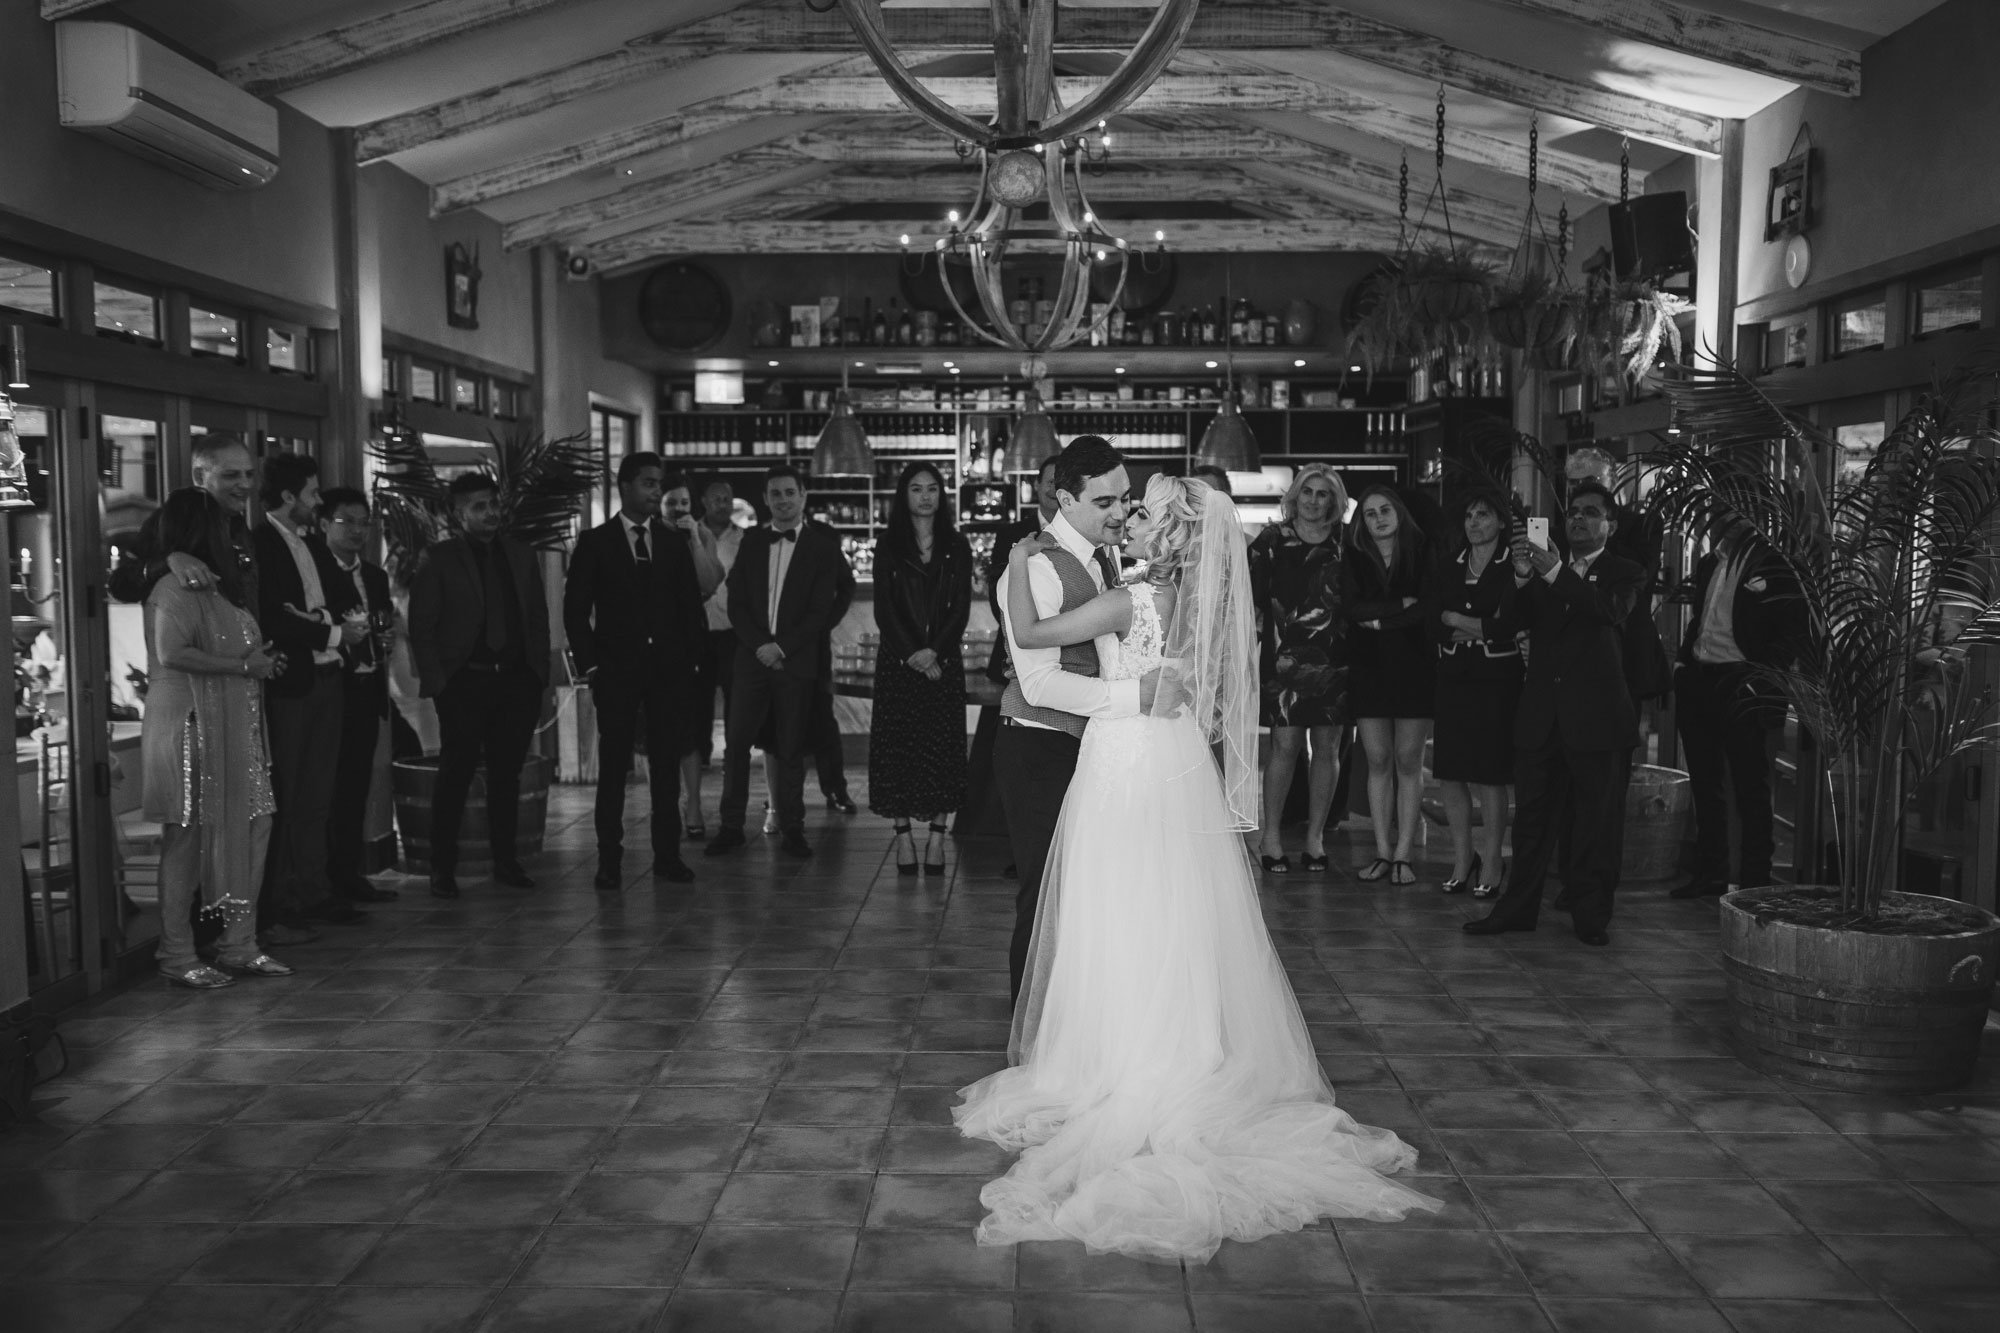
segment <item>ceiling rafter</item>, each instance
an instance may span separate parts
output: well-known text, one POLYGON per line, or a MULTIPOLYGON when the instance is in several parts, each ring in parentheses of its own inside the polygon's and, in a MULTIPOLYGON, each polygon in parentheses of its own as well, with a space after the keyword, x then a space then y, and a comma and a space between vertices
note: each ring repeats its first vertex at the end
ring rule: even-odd
POLYGON ((52 21, 73 17, 83 12, 104 7, 114 0, 41 0, 40 15, 44 20, 52 21))
POLYGON ((1672 49, 1731 66, 1847 97, 1860 95, 1860 51, 1787 34, 1669 0, 1504 0, 1515 7, 1582 25, 1640 42, 1672 49))
POLYGON ((443 41, 548 10, 563 0, 420 0, 405 7, 267 47, 223 64, 221 74, 254 94, 268 96, 375 65, 443 41))
MULTIPOLYGON (((1201 8, 1183 51, 1323 50, 1340 52, 1424 79, 1569 116, 1636 137, 1713 155, 1721 139, 1719 119, 1455 49, 1428 35, 1317 4, 1286 4, 1271 0, 1211 0, 1201 8)), ((359 127, 355 142, 364 162, 511 120, 666 72, 719 52, 854 53, 856 40, 840 14, 816 14, 794 0, 770 0, 638 38, 613 52, 359 127)), ((881 11, 890 34, 913 59, 951 51, 990 48, 990 18, 983 8, 900 8, 881 11)), ((1064 51, 1124 49, 1139 36, 1150 11, 1089 8, 1063 11, 1060 44, 1064 51)), ((1366 111, 1377 122, 1396 123, 1394 112, 1366 111)))
POLYGON ((715 202, 727 190, 736 198, 796 187, 836 171, 837 164, 820 161, 789 150, 783 140, 770 146, 729 157, 690 170, 657 177, 616 192, 581 201, 508 224, 502 230, 504 248, 510 251, 569 238, 666 209, 709 211, 722 206, 715 202))
MULTIPOLYGON (((899 251, 898 235, 911 234, 914 248, 928 249, 939 232, 934 217, 856 222, 798 221, 678 221, 589 248, 585 252, 600 271, 656 260, 669 254, 880 253, 899 251)), ((1120 222, 1120 226, 1143 249, 1157 229, 1166 233, 1168 248, 1181 252, 1303 252, 1315 250, 1390 251, 1396 244, 1394 220, 1236 220, 1200 221, 1140 219, 1120 222)))
MULTIPOLYGON (((1309 194, 1336 204, 1395 212, 1398 206, 1397 173, 1379 164, 1328 151, 1317 159, 1280 165, 1244 162, 1241 170, 1264 185, 1309 194)), ((1510 245, 1518 239, 1524 207, 1455 187, 1447 187, 1443 211, 1433 204, 1426 210, 1430 187, 1411 182, 1408 219, 1442 231, 1447 218, 1453 231, 1464 237, 1510 245)))
MULTIPOLYGON (((1236 73, 1164 74, 1153 82, 1125 110, 1133 114, 1182 113, 1225 113, 1236 110, 1339 110, 1353 99, 1314 80, 1285 73, 1242 72, 1236 73)), ((903 114, 906 109, 889 85, 876 76, 819 77, 802 75, 785 77, 767 86, 720 97, 704 104, 713 109, 762 113, 903 114)), ((996 84, 988 77, 921 78, 921 83, 956 108, 974 115, 991 112, 996 106, 996 84)), ((1097 79, 1062 77, 1054 81, 1063 103, 1072 105, 1099 85, 1097 79)))

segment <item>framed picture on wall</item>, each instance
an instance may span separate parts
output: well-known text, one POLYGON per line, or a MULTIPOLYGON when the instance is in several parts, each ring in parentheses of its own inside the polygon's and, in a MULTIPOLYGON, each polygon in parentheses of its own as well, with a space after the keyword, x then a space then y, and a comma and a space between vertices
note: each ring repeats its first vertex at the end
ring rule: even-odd
POLYGON ((470 249, 462 242, 455 242, 445 248, 445 263, 448 323, 453 327, 477 329, 478 286, 481 275, 476 245, 470 249))

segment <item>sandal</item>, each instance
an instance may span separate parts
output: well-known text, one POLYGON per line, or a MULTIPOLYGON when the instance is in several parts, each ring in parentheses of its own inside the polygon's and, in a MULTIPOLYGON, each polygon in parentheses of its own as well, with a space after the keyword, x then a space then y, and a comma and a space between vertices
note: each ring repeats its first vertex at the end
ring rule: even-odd
POLYGON ((1302 857, 1302 867, 1305 873, 1325 873, 1329 867, 1329 858, 1325 853, 1315 854, 1308 852, 1302 857))
POLYGON ((1401 887, 1417 883, 1417 877, 1411 864, 1405 861, 1398 860, 1391 863, 1390 883, 1401 887))
POLYGON ((934 875, 943 875, 946 870, 943 849, 940 845, 937 861, 932 861, 930 857, 931 843, 938 840, 949 831, 946 824, 933 821, 928 826, 929 835, 926 840, 923 868, 926 873, 934 875))
POLYGON ((1391 870, 1392 862, 1385 858, 1377 857, 1357 873, 1357 878, 1365 882, 1374 882, 1379 880, 1391 870))
POLYGON ((1475 884, 1470 891, 1472 898, 1481 900, 1493 898, 1500 892, 1501 886, 1496 883, 1493 884, 1475 884))
POLYGON ((234 978, 220 969, 204 964, 199 964, 179 972, 162 970, 161 975, 172 984, 190 989, 205 990, 220 989, 234 984, 234 978))
POLYGON ((1275 857, 1260 854, 1259 860, 1262 868, 1265 872, 1275 874, 1288 874, 1292 870, 1288 855, 1281 854, 1275 857))
POLYGON ((1446 894, 1453 895, 1464 892, 1471 886, 1477 884, 1481 868, 1481 859, 1476 853, 1465 875, 1448 879, 1441 883, 1441 891, 1446 894))
POLYGON ((684 829, 684 839, 690 841, 706 841, 708 836, 705 824, 685 824, 684 829))
POLYGON ((910 824, 906 822, 899 822, 894 827, 894 849, 897 853, 897 872, 899 876, 914 877, 918 872, 918 865, 914 840, 910 824), (904 860, 901 854, 906 841, 909 848, 909 860, 904 860))

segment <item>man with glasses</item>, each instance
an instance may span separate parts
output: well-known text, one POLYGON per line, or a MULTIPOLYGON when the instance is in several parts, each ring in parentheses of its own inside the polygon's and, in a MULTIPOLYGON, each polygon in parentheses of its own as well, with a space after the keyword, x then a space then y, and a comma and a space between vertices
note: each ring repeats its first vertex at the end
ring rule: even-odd
POLYGON ((328 819, 327 865, 332 892, 351 902, 381 902, 398 898, 396 890, 378 887, 366 878, 364 825, 378 757, 390 708, 388 677, 396 617, 387 573, 363 554, 375 531, 367 496, 357 488, 337 487, 320 491, 320 527, 340 574, 351 582, 358 599, 348 618, 365 622, 370 633, 341 650, 343 701, 334 791, 328 819))
POLYGON ((1565 823, 1570 845, 1566 889, 1575 934, 1585 945, 1606 945, 1623 844, 1623 795, 1638 734, 1638 715, 1624 679, 1620 631, 1647 580, 1643 568, 1604 549, 1616 526, 1614 501, 1607 488, 1585 481, 1573 489, 1566 515, 1567 559, 1517 533, 1510 554, 1521 607, 1530 627, 1529 663, 1516 721, 1514 857, 1505 892, 1487 917, 1465 923, 1464 931, 1477 936, 1536 929, 1546 877, 1565 823))

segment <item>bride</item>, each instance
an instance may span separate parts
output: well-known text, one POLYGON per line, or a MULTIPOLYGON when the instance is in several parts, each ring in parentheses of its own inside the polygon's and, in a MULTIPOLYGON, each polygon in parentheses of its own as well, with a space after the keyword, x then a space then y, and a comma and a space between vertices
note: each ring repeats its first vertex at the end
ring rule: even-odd
POLYGON ((1417 1153, 1390 1131, 1361 1125, 1337 1106, 1262 918, 1242 833, 1255 828, 1257 655, 1241 526, 1232 501, 1199 480, 1154 476, 1126 525, 1132 548, 1147 562, 1143 582, 1110 589, 1078 609, 1038 621, 1024 566, 1046 539, 1034 536, 1013 548, 1007 617, 1022 646, 1060 646, 1115 632, 1120 646, 1100 667, 1105 680, 1162 672, 1151 715, 1089 723, 1049 855, 1026 982, 1014 1018, 1008 1068, 965 1088, 953 1115, 962 1133, 1022 1152, 1011 1171, 983 1187, 980 1244, 1074 1238, 1090 1249, 1158 1260, 1207 1261, 1225 1238, 1243 1241, 1307 1226, 1320 1216, 1393 1220, 1442 1203, 1383 1176, 1413 1166, 1417 1153))

